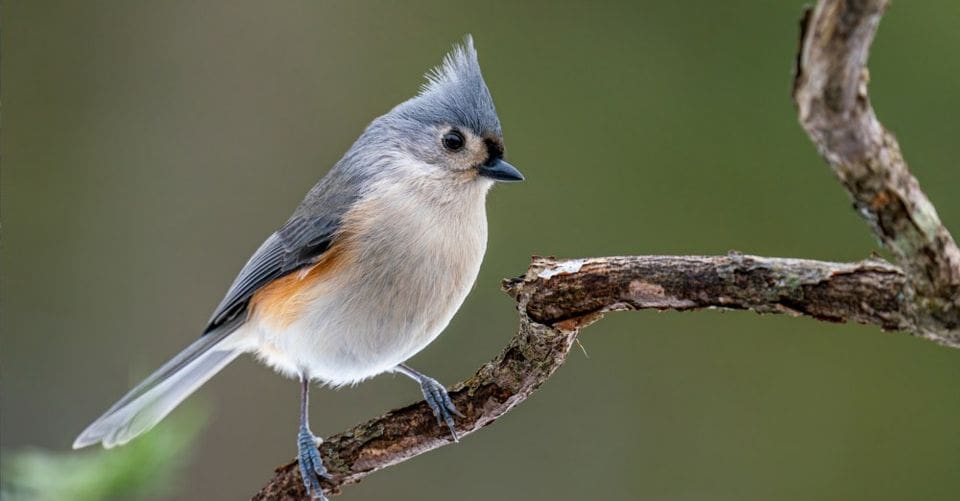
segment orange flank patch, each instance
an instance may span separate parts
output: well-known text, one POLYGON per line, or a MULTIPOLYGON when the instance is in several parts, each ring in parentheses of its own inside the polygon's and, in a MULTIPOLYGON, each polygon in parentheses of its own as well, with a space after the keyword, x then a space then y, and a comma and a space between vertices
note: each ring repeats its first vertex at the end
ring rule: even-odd
POLYGON ((252 314, 257 315, 264 319, 282 327, 288 326, 302 316, 304 308, 308 306, 313 296, 312 290, 314 285, 339 267, 344 261, 344 253, 340 250, 341 246, 336 246, 331 248, 314 264, 288 274, 263 287, 252 296, 250 304, 252 314))

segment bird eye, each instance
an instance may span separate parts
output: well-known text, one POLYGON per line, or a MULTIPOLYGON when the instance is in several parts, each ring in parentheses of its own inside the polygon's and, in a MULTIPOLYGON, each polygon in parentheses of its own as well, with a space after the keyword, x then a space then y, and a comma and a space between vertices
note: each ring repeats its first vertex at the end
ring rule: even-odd
POLYGON ((458 151, 462 149, 465 143, 464 135, 455 129, 447 133, 442 138, 442 142, 445 148, 451 151, 458 151))

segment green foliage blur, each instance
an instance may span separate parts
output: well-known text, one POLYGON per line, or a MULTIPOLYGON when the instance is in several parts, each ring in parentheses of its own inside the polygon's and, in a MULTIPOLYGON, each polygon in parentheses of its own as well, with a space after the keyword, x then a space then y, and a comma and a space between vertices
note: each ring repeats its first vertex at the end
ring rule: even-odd
POLYGON ((206 413, 194 404, 185 406, 184 411, 162 423, 141 439, 114 451, 97 448, 78 452, 58 452, 36 449, 21 451, 3 451, 0 497, 7 501, 54 501, 69 500, 80 501, 153 499, 176 490, 175 475, 190 464, 191 446, 202 428, 206 413))
MULTIPOLYGON (((370 120, 417 92, 424 73, 467 33, 472 34, 505 131, 506 157, 528 177, 525 183, 497 186, 488 197, 489 245, 476 287, 445 333, 410 364, 448 385, 461 380, 499 352, 517 328, 513 301, 499 290, 500 279, 524 273, 531 255, 704 254, 744 253, 847 261, 881 249, 798 124, 789 93, 803 0, 378 2, 370 1, 18 1, 0 2, 0 97, 3 129, 0 135, 0 439, 5 452, 37 448, 65 452, 80 431, 144 375, 194 340, 238 270, 266 236, 284 221, 308 188, 344 153, 370 120)), ((709 311, 693 313, 634 312, 609 315, 580 336, 589 358, 577 351, 537 393, 497 422, 460 442, 376 473, 343 493, 343 500, 783 500, 953 500, 960 491, 960 353, 902 334, 783 316, 709 311)), ((870 59, 870 95, 880 118, 899 138, 905 157, 948 228, 960 237, 960 140, 960 3, 956 0, 895 1, 881 23, 870 59)), ((296 449, 298 386, 244 356, 203 387, 197 396, 212 405, 208 426, 191 441, 194 458, 158 497, 179 500, 249 498, 296 449)), ((418 388, 402 377, 383 376, 349 389, 314 391, 310 404, 313 432, 326 436, 421 397, 418 388)), ((123 447, 98 455, 121 471, 138 471, 139 454, 123 447)))

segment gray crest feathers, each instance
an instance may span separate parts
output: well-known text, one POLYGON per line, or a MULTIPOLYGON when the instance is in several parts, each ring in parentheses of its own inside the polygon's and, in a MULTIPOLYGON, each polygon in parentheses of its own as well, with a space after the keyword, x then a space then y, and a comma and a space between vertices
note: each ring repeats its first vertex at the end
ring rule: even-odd
POLYGON ((494 134, 498 136, 502 134, 499 120, 489 91, 482 75, 476 50, 471 35, 466 35, 463 45, 456 45, 444 58, 441 64, 425 74, 427 81, 422 87, 419 95, 402 105, 398 111, 405 115, 413 115, 417 118, 435 123, 445 123, 456 126, 469 127, 479 134, 494 134))
POLYGON ((463 45, 454 45, 453 49, 445 55, 440 65, 433 68, 424 75, 428 81, 421 86, 421 94, 428 94, 432 92, 441 92, 447 87, 454 87, 461 85, 474 86, 478 84, 483 84, 477 53, 471 35, 466 35, 463 45))

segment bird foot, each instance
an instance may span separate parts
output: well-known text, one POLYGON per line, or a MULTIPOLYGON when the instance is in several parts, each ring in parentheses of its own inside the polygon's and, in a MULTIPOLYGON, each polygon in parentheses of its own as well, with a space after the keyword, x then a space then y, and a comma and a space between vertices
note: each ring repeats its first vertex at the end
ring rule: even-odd
POLYGON ((331 479, 323 463, 318 447, 322 440, 314 436, 306 426, 301 426, 298 436, 298 460, 300 472, 307 492, 311 500, 322 501, 327 501, 327 497, 323 494, 320 478, 331 479))
POLYGON ((454 441, 459 443, 459 439, 455 427, 454 416, 465 417, 462 413, 458 411, 452 402, 444 386, 436 380, 427 376, 421 376, 420 381, 422 392, 426 401, 440 425, 446 424, 454 441))

